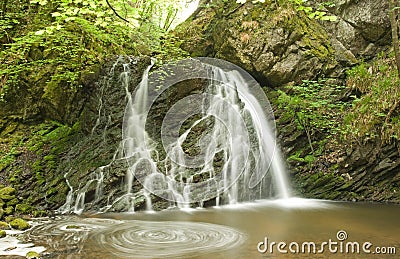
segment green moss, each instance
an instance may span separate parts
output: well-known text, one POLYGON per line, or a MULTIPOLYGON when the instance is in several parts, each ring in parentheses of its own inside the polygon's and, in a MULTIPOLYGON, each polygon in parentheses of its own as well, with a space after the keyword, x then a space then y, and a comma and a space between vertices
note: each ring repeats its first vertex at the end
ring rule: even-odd
POLYGON ((0 230, 0 238, 2 238, 6 237, 6 231, 4 230, 0 230))
POLYGON ((13 214, 14 210, 14 207, 10 206, 9 206, 4 209, 4 213, 5 215, 9 215, 13 214))
POLYGON ((43 170, 43 168, 41 164, 41 160, 37 160, 32 164, 31 168, 33 172, 38 172, 42 170, 43 170))
POLYGON ((7 206, 11 206, 14 207, 17 203, 18 205, 18 201, 19 202, 17 198, 14 198, 12 199, 6 203, 7 206))
POLYGON ((34 251, 30 251, 26 254, 26 258, 29 259, 38 259, 40 258, 40 254, 34 251))
POLYGON ((32 216, 35 217, 43 217, 48 215, 49 214, 45 211, 41 210, 35 210, 33 211, 32 212, 32 216))
POLYGON ((21 213, 26 214, 31 212, 32 210, 32 206, 28 204, 17 204, 15 207, 15 211, 21 213))
POLYGON ((6 222, 0 221, 0 229, 2 230, 6 230, 10 229, 10 227, 8 223, 6 222))
POLYGON ((7 216, 6 216, 4 220, 9 223, 9 222, 13 221, 16 217, 9 215, 7 216))
POLYGON ((4 170, 6 168, 10 165, 15 161, 15 154, 11 153, 9 153, 5 155, 0 158, 0 171, 4 170))
POLYGON ((13 187, 7 186, 8 187, 3 187, 5 188, 0 189, 0 199, 4 201, 8 201, 13 199, 14 197, 15 199, 15 189, 13 187))
POLYGON ((15 219, 10 222, 10 226, 15 229, 20 230, 25 230, 31 227, 29 224, 29 223, 22 219, 18 218, 16 219, 15 219))

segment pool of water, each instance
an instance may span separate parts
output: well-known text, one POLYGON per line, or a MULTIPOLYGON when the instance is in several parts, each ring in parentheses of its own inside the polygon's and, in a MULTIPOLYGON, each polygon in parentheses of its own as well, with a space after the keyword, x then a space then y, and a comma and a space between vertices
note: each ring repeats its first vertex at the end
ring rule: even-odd
POLYGON ((295 198, 283 201, 260 201, 254 203, 205 209, 181 210, 171 210, 153 213, 140 212, 134 213, 99 214, 80 216, 66 216, 49 219, 36 220, 37 226, 23 235, 24 242, 30 242, 45 247, 44 258, 308 258, 312 257, 323 258, 399 258, 400 250, 400 206, 387 204, 353 203, 333 202, 299 199, 295 198))

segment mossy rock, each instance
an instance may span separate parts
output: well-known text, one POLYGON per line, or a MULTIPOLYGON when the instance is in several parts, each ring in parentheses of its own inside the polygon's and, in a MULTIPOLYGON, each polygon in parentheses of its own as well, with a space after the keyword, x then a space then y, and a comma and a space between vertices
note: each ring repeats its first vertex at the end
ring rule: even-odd
POLYGON ((25 214, 30 213, 32 210, 32 206, 28 204, 17 204, 15 207, 15 211, 20 213, 25 214))
POLYGON ((14 213, 14 207, 10 206, 6 207, 4 210, 4 214, 6 215, 10 215, 14 213))
POLYGON ((4 230, 0 230, 0 238, 2 238, 6 237, 6 231, 4 230))
POLYGON ((38 259, 40 258, 40 254, 34 251, 30 251, 26 254, 26 258, 29 259, 38 259))
POLYGON ((49 214, 45 211, 41 210, 35 210, 33 211, 32 212, 32 216, 35 217, 43 217, 48 215, 49 214))
POLYGON ((1 189, 0 190, 0 199, 4 201, 8 201, 14 199, 15 197, 15 189, 12 187, 8 186, 6 187, 5 187, 1 189))
POLYGON ((18 219, 15 219, 10 222, 10 226, 14 229, 21 230, 25 230, 30 228, 31 227, 29 223, 22 219, 20 218, 16 218, 18 219))
POLYGON ((1 207, 0 209, 0 219, 3 218, 4 214, 4 211, 1 207))
POLYGON ((14 198, 10 200, 6 203, 7 207, 13 207, 19 203, 17 202, 19 202, 17 198, 14 198))
POLYGON ((8 216, 6 216, 4 220, 9 223, 15 219, 17 218, 11 215, 8 216))
POLYGON ((3 221, 0 221, 0 230, 5 230, 8 229, 6 230, 10 229, 10 227, 8 223, 3 221))

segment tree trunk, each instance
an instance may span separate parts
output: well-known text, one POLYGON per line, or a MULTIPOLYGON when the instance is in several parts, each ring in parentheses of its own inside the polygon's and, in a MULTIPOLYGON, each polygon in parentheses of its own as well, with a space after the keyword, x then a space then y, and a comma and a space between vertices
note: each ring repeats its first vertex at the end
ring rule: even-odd
POLYGON ((397 10, 398 6, 397 4, 397 0, 389 0, 389 14, 391 26, 392 37, 392 41, 395 54, 395 58, 398 74, 399 77, 400 75, 400 53, 399 44, 398 27, 397 16, 398 12, 397 10))

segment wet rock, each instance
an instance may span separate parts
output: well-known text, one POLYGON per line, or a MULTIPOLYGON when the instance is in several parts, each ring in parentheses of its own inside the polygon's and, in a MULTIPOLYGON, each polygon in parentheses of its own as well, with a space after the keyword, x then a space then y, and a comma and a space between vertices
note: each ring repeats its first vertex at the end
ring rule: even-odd
POLYGON ((81 229, 84 227, 82 226, 73 225, 69 225, 65 227, 67 228, 65 229, 81 229))
MULTIPOLYGON (((341 162, 335 166, 337 171, 336 174, 342 176, 333 178, 337 184, 334 189, 329 190, 328 185, 320 185, 322 180, 319 180, 320 176, 316 174, 310 177, 304 176, 302 181, 307 181, 306 191, 306 195, 310 197, 315 197, 309 193, 320 192, 320 198, 329 198, 332 191, 339 192, 336 199, 346 200, 367 201, 380 201, 400 203, 400 194, 399 190, 400 182, 400 176, 399 172, 400 164, 400 157, 398 151, 398 142, 394 142, 383 146, 379 139, 361 145, 348 146, 347 149, 352 150, 343 157, 338 152, 336 155, 340 156, 341 162), (315 176, 318 180, 311 180, 315 176)), ((338 149, 344 149, 343 147, 337 146, 338 149)), ((320 160, 325 158, 321 156, 320 160)), ((328 165, 331 163, 326 161, 328 165)), ((345 146, 345 143, 340 144, 345 146)))

